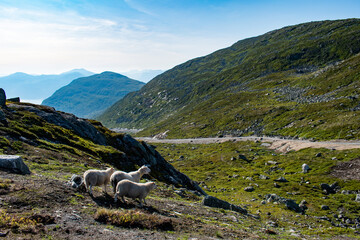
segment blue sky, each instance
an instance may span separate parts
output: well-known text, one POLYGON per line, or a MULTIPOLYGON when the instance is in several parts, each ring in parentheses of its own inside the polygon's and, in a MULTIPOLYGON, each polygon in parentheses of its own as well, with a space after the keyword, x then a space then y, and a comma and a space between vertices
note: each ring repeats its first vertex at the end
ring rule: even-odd
POLYGON ((208 54, 221 48, 227 47, 239 40, 257 35, 286 26, 305 22, 360 17, 360 1, 356 0, 314 0, 310 1, 282 0, 165 0, 38 0, 0 0, 0 75, 5 75, 20 71, 33 74, 61 73, 75 68, 85 68, 94 72, 110 71, 121 72, 148 69, 168 69, 190 59, 208 54))

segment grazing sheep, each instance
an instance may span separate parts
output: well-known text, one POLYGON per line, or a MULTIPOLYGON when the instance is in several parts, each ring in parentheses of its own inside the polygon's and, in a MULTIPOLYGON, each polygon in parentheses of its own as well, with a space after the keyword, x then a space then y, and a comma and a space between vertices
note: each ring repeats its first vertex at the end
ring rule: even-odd
POLYGON ((116 188, 116 192, 114 197, 114 201, 116 204, 118 196, 121 197, 122 201, 126 203, 124 196, 134 199, 138 198, 140 202, 140 206, 142 206, 142 201, 140 200, 143 200, 144 204, 146 204, 145 199, 149 192, 157 187, 155 183, 154 182, 140 183, 136 183, 131 181, 127 179, 123 180, 122 180, 117 184, 116 188))
POLYGON ((105 170, 89 170, 84 173, 84 182, 86 190, 89 190, 89 194, 92 195, 92 187, 95 186, 99 186, 103 185, 104 190, 106 193, 106 185, 109 183, 111 175, 113 174, 115 170, 112 168, 108 168, 105 170))
POLYGON ((146 166, 144 165, 136 171, 131 172, 127 173, 122 171, 117 171, 112 174, 110 180, 112 186, 115 194, 116 191, 116 187, 118 182, 122 180, 127 179, 134 182, 140 182, 141 177, 146 174, 149 174, 151 170, 146 166))

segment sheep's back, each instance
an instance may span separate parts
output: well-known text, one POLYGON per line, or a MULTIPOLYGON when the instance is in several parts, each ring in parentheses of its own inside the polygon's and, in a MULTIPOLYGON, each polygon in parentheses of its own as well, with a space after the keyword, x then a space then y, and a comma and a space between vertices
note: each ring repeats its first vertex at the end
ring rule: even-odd
POLYGON ((121 181, 117 184, 117 191, 115 192, 118 192, 120 196, 126 196, 131 198, 135 198, 141 195, 144 190, 142 189, 143 187, 144 186, 140 185, 139 184, 126 179, 121 181))
POLYGON ((102 185, 106 180, 106 172, 95 170, 89 170, 84 173, 84 180, 86 183, 90 183, 92 185, 102 185))

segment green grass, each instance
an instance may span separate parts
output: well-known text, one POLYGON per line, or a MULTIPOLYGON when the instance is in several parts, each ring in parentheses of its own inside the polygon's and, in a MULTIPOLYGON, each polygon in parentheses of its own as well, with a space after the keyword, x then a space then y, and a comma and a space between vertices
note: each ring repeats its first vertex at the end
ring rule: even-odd
POLYGON ((359 115, 358 98, 359 94, 360 50, 359 46, 360 19, 348 19, 346 20, 313 22, 282 28, 260 36, 239 41, 232 46, 215 52, 206 56, 190 60, 158 76, 137 92, 131 93, 108 109, 99 119, 109 127, 139 128, 144 129, 138 136, 150 136, 169 130, 168 137, 173 138, 214 136, 222 134, 244 135, 273 135, 322 139, 356 139, 360 137, 359 128, 359 115), (301 91, 301 97, 295 97, 280 90, 288 88, 301 91))
POLYGON ((338 163, 351 160, 359 156, 360 150, 335 151, 326 149, 306 149, 296 152, 292 151, 286 154, 276 153, 263 147, 259 143, 249 142, 230 142, 219 144, 208 144, 204 145, 184 144, 175 145, 171 144, 156 144, 158 150, 173 166, 186 174, 192 179, 198 182, 208 194, 241 206, 245 206, 252 214, 260 213, 262 225, 271 220, 278 223, 279 227, 301 229, 301 233, 312 236, 318 235, 324 238, 332 235, 347 234, 354 236, 354 230, 334 227, 327 221, 320 221, 316 218, 325 216, 334 221, 334 214, 339 214, 340 209, 343 214, 352 219, 357 218, 360 207, 354 200, 355 194, 346 195, 339 193, 327 195, 320 188, 321 183, 333 184, 336 180, 342 190, 360 190, 360 182, 355 180, 340 180, 330 176, 331 168, 338 163), (284 205, 275 205, 271 203, 262 204, 265 195, 271 193, 286 198, 295 200, 298 204, 304 199, 308 202, 306 216, 286 209, 284 205), (279 184, 280 188, 274 187, 274 180, 282 176, 289 182, 279 184), (311 167, 311 171, 305 174, 301 172, 302 163, 306 163, 311 167), (251 185, 256 189, 252 192, 245 192, 244 188, 251 185), (330 211, 321 210, 321 205, 330 205, 330 211), (259 179, 259 175, 266 175, 271 179, 265 180, 259 179), (238 159, 240 154, 245 156, 249 161, 238 159), (321 232, 317 230, 320 223, 323 227, 321 232), (316 153, 321 153, 323 157, 315 157, 316 153), (269 161, 277 162, 277 165, 272 165, 269 161), (185 156, 180 160, 179 155, 185 156), (233 156, 237 160, 230 160, 233 156), (334 156, 338 160, 331 160, 334 156))

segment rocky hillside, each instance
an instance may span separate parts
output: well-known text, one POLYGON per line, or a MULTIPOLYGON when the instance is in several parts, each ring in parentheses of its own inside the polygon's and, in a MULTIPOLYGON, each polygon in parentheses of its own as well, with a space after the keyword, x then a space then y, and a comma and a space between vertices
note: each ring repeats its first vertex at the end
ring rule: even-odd
POLYGON ((89 167, 98 167, 101 165, 110 165, 126 171, 136 170, 138 166, 147 165, 152 169, 151 176, 156 179, 177 186, 182 186, 194 190, 202 192, 200 188, 186 176, 175 169, 163 159, 161 155, 151 146, 145 142, 138 142, 128 134, 117 134, 104 127, 98 122, 78 118, 71 114, 55 111, 52 107, 20 103, 11 103, 0 109, 0 152, 4 154, 20 154, 32 164, 50 164, 55 155, 60 155, 63 160, 77 158, 89 167), (47 160, 42 155, 46 153, 47 160), (38 160, 39 156, 42 160, 38 160))
POLYGON ((215 52, 207 56, 194 59, 177 66, 156 77, 139 91, 128 95, 110 108, 98 119, 108 127, 146 128, 140 135, 153 135, 167 131, 168 137, 185 137, 212 136, 228 134, 240 136, 255 134, 277 135, 289 137, 300 137, 322 139, 344 138, 351 139, 360 137, 358 106, 359 85, 360 19, 348 19, 344 20, 313 22, 282 28, 260 36, 239 41, 230 47, 215 52))
POLYGON ((112 72, 102 72, 104 73, 92 75, 93 76, 79 78, 74 80, 69 84, 59 89, 51 96, 43 101, 42 104, 53 107, 57 110, 72 113, 79 117, 87 118, 91 118, 101 113, 110 106, 130 92, 139 90, 145 83, 131 79, 123 75, 112 72))
MULTIPOLYGON (((193 238, 200 239, 358 239, 360 224, 359 212, 360 186, 358 174, 360 168, 359 149, 340 151, 332 149, 307 149, 280 154, 268 148, 268 144, 261 140, 241 142, 226 141, 209 144, 151 144, 141 141, 137 141, 128 135, 114 133, 93 120, 80 119, 71 114, 56 111, 50 107, 29 104, 5 102, 5 96, 0 88, 0 154, 20 155, 31 171, 30 175, 20 175, 0 169, 0 236, 6 239, 185 239, 193 238), (106 194, 98 187, 93 188, 94 195, 90 196, 82 187, 75 189, 69 181, 76 174, 81 175, 88 169, 103 169, 110 166, 125 170, 133 170, 144 164, 150 165, 152 172, 141 181, 155 181, 158 187, 149 194, 144 207, 139 207, 137 202, 128 198, 126 203, 114 202, 114 194, 109 188, 106 194), (198 184, 210 195, 204 195, 198 184)), ((0 155, 0 162, 5 158, 0 155)))

